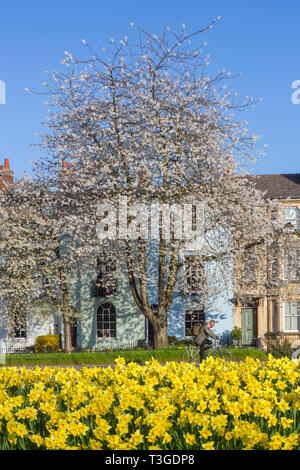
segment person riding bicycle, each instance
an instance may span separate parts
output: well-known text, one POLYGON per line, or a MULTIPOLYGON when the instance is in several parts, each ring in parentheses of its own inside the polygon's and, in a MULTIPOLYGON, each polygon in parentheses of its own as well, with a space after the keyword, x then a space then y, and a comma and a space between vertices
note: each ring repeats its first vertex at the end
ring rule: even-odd
POLYGON ((204 322, 200 328, 198 333, 195 339, 195 341, 200 347, 200 363, 205 357, 205 350, 211 347, 212 346, 212 342, 207 338, 210 337, 216 340, 219 339, 211 329, 215 326, 216 322, 214 320, 210 320, 208 323, 204 322))

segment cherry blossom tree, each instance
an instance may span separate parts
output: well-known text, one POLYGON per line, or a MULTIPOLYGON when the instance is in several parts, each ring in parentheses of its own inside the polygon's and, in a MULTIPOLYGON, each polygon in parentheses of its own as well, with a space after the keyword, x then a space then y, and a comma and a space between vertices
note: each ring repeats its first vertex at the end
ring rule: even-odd
POLYGON ((61 184, 57 187, 47 185, 37 178, 22 178, 14 184, 12 190, 1 195, 1 228, 0 247, 2 258, 1 268, 0 297, 5 308, 2 309, 1 321, 10 329, 13 325, 20 330, 26 326, 25 318, 28 313, 35 316, 46 320, 56 315, 62 319, 63 327, 64 350, 69 353, 72 349, 71 338, 71 330, 72 322, 76 321, 78 315, 70 297, 70 292, 76 282, 74 273, 83 267, 87 254, 88 248, 85 240, 85 255, 82 257, 81 244, 81 232, 74 232, 71 220, 75 218, 66 193, 64 173, 61 178, 61 184))
MULTIPOLYGON (((83 39, 87 54, 86 58, 80 60, 67 51, 60 70, 49 73, 45 84, 49 110, 46 125, 48 129, 42 137, 42 149, 47 150, 37 165, 38 178, 49 186, 58 186, 62 161, 67 161, 75 176, 68 195, 70 205, 89 218, 85 235, 89 241, 96 238, 97 212, 106 218, 108 212, 100 208, 118 206, 120 198, 126 198, 128 207, 125 218, 129 228, 135 226, 138 236, 132 237, 129 230, 120 236, 120 216, 113 237, 115 250, 122 253, 132 295, 138 307, 154 328, 154 347, 167 346, 168 316, 178 285, 186 279, 184 253, 188 253, 187 236, 175 237, 174 232, 175 216, 171 217, 173 227, 166 237, 159 214, 156 237, 143 236, 140 214, 156 202, 163 206, 188 204, 193 222, 193 208, 200 204, 204 209, 204 222, 201 228, 201 244, 193 252, 203 269, 198 281, 199 293, 204 304, 216 290, 216 270, 222 274, 222 266, 227 265, 251 248, 271 244, 274 237, 274 221, 268 216, 273 204, 266 200, 249 179, 243 178, 247 164, 258 157, 257 138, 246 129, 247 124, 235 117, 237 112, 249 110, 255 102, 252 98, 240 99, 230 86, 234 77, 223 69, 212 76, 209 72, 209 56, 204 53, 205 43, 199 45, 199 39, 207 34, 218 19, 206 27, 189 34, 184 24, 178 32, 172 32, 167 25, 160 36, 132 25, 133 32, 118 42, 111 38, 109 47, 98 53, 83 39), (154 291, 157 308, 153 311, 151 297, 154 291), (140 211, 135 207, 138 201, 140 211)), ((220 285, 222 290, 232 279, 225 268, 220 285)), ((99 251, 108 241, 98 237, 99 251)), ((264 251, 258 249, 258 256, 264 251)), ((75 227, 79 219, 73 221, 75 227)))

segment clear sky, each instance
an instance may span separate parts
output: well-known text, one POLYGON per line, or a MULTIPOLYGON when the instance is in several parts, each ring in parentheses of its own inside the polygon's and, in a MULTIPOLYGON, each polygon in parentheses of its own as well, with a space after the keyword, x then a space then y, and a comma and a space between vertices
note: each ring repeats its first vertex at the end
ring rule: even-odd
POLYGON ((4 158, 10 158, 11 166, 19 178, 25 169, 29 174, 31 167, 30 161, 36 159, 40 152, 39 148, 30 146, 38 141, 34 133, 42 131, 40 122, 46 118, 45 97, 27 94, 24 89, 42 90, 41 84, 45 79, 44 71, 58 68, 64 56, 63 52, 68 51, 77 56, 82 56, 86 52, 80 39, 85 38, 94 48, 107 46, 110 36, 120 40, 130 29, 130 21, 145 28, 149 26, 154 33, 160 33, 166 21, 172 28, 180 27, 184 22, 190 32, 206 25, 217 16, 221 16, 221 21, 201 39, 208 42, 206 51, 211 54, 211 65, 216 69, 225 68, 233 73, 242 72, 242 76, 235 80, 234 87, 241 97, 248 95, 263 99, 252 112, 247 113, 248 127, 254 133, 261 135, 261 142, 268 145, 265 156, 260 158, 254 169, 254 173, 287 173, 300 172, 299 156, 300 140, 300 104, 293 104, 291 98, 293 91, 291 87, 293 81, 300 79, 300 0, 152 0, 147 2, 142 0, 42 0, 11 0, 0 4, 0 80, 6 83, 6 104, 0 104, 0 164, 4 158))

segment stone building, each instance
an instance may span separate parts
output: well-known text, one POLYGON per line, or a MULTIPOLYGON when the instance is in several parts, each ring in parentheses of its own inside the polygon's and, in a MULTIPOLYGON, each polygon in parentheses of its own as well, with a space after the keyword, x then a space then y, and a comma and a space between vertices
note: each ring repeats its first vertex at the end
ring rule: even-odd
MULTIPOLYGON (((282 216, 286 222, 286 229, 288 234, 293 236, 295 243, 287 249, 275 249, 272 253, 264 252, 263 259, 260 252, 257 263, 266 263, 259 266, 257 271, 261 271, 264 278, 257 282, 255 269, 251 269, 250 275, 241 282, 241 277, 237 281, 237 275, 234 281, 234 324, 242 329, 242 344, 255 346, 264 348, 269 340, 278 340, 282 343, 286 339, 292 344, 300 340, 300 236, 300 174, 283 174, 259 175, 250 177, 255 183, 257 189, 266 192, 265 196, 279 203, 278 213, 271 214, 271 218, 282 216)), ((247 261, 244 257, 242 269, 247 270, 247 261)), ((257 250, 264 250, 262 246, 257 250)), ((255 252, 250 255, 255 256, 255 252)))

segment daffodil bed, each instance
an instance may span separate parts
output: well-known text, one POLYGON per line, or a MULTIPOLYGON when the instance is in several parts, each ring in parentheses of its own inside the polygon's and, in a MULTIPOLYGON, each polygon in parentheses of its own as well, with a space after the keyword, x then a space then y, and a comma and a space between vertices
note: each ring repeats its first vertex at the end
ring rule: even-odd
POLYGON ((3 367, 0 371, 0 414, 1 420, 0 449, 105 449, 120 450, 143 449, 147 450, 156 449, 168 450, 255 449, 299 449, 300 407, 300 369, 288 358, 275 359, 271 355, 265 363, 248 357, 244 362, 236 363, 209 358, 199 366, 193 364, 169 362, 162 366, 154 359, 143 366, 133 363, 125 365, 122 358, 117 359, 115 368, 85 368, 78 370, 71 368, 37 368, 33 370, 3 367))

